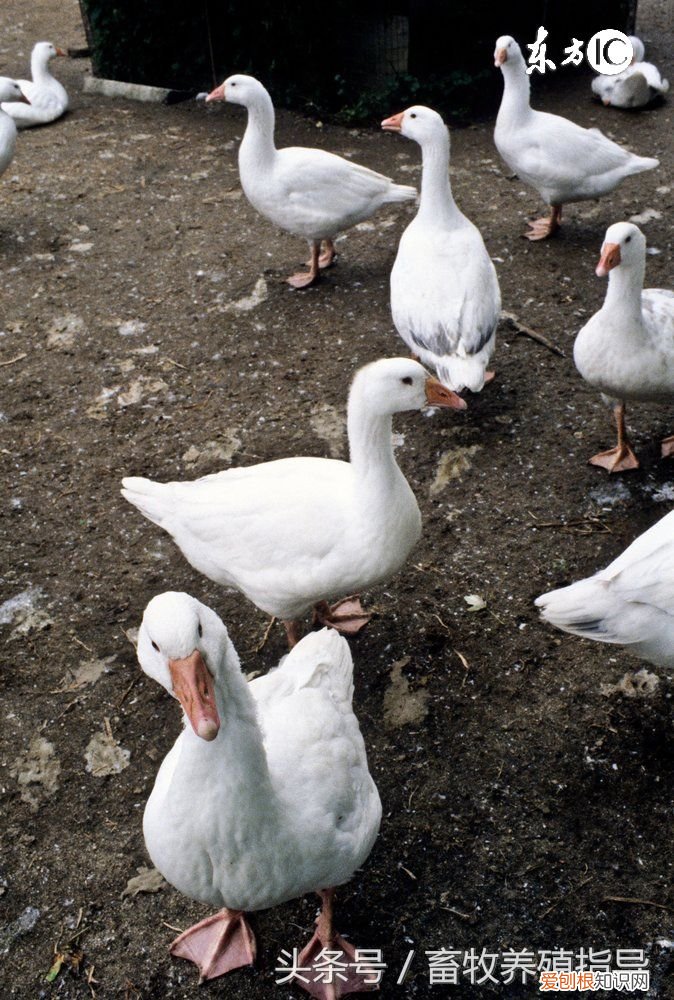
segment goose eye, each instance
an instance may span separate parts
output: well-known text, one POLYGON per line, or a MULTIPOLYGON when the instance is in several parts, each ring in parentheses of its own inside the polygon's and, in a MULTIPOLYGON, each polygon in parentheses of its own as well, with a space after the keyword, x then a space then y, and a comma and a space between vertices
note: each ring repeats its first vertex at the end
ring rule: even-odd
POLYGON ((411 113, 410 117, 414 119, 417 117, 416 113, 411 113))
POLYGON ((202 637, 203 633, 203 629, 201 623, 199 623, 198 628, 198 633, 199 637, 202 637))
POLYGON ((402 384, 411 385, 413 384, 413 380, 411 376, 406 376, 401 379, 402 384))
POLYGON ((158 646, 155 641, 152 640, 151 643, 153 648, 158 652, 160 651, 158 646))
POLYGON ((627 236, 629 237, 626 237, 625 243, 629 243, 631 240, 631 235, 627 236))

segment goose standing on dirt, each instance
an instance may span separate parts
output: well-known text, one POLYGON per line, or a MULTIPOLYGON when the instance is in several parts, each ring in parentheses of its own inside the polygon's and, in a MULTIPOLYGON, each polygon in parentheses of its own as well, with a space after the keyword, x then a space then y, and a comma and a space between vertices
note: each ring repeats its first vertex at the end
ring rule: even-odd
POLYGON ((542 618, 564 631, 601 642, 624 645, 629 653, 647 660, 657 666, 674 667, 674 512, 673 510, 635 540, 624 552, 605 569, 588 578, 541 596, 535 602, 540 609, 542 618))
POLYGON ((421 518, 416 499, 394 458, 392 439, 392 414, 436 405, 463 410, 465 403, 413 360, 396 358, 376 361, 357 371, 349 396, 347 418, 350 462, 310 457, 294 457, 223 471, 194 481, 162 484, 138 477, 124 478, 122 494, 150 520, 167 530, 193 567, 217 583, 242 591, 258 608, 283 620, 291 646, 300 636, 299 618, 314 605, 316 620, 350 634, 365 626, 369 618, 355 597, 348 597, 329 609, 326 600, 353 594, 390 578, 401 568, 421 534, 421 518))
POLYGON ((49 72, 49 62, 56 56, 66 57, 66 52, 49 42, 37 42, 31 53, 31 70, 32 80, 19 80, 22 91, 29 100, 30 104, 8 101, 2 104, 2 109, 14 119, 18 128, 25 128, 50 123, 63 115, 68 107, 68 96, 64 86, 49 72))
POLYGON ((495 65, 501 68, 504 79, 504 90, 493 137, 499 154, 512 170, 526 183, 534 187, 551 207, 551 215, 529 223, 530 228, 524 235, 531 240, 540 240, 552 235, 559 228, 563 204, 597 198, 612 191, 625 177, 658 167, 659 160, 634 155, 606 137, 596 128, 586 129, 561 116, 533 110, 530 105, 530 83, 521 49, 511 36, 502 36, 497 40, 494 57, 495 65))
POLYGON ((379 173, 321 149, 300 147, 276 148, 274 141, 274 108, 269 94, 262 84, 253 77, 239 74, 230 77, 208 95, 207 101, 224 100, 247 107, 248 123, 239 151, 240 178, 245 195, 256 210, 280 228, 308 240, 311 250, 308 272, 294 274, 286 280, 295 288, 307 288, 318 279, 320 270, 331 265, 335 256, 334 239, 340 232, 368 219, 384 204, 413 200, 417 193, 415 188, 397 184, 379 173), (327 246, 321 254, 322 242, 327 246))
POLYGON ((445 386, 457 392, 467 388, 477 393, 492 374, 485 371, 493 351, 501 304, 497 274, 478 229, 463 214, 454 202, 449 177, 450 134, 440 115, 428 107, 416 106, 382 121, 382 129, 399 133, 418 142, 422 150, 423 171, 418 214, 402 234, 390 281, 392 317, 398 333, 416 357, 432 368, 445 386))
POLYGON ((635 36, 629 36, 633 49, 633 58, 631 64, 621 73, 611 76, 601 74, 594 78, 591 84, 592 91, 600 99, 604 105, 622 108, 636 108, 645 106, 669 91, 669 82, 663 78, 655 65, 644 61, 645 52, 643 42, 635 36))
MULTIPOLYGON (((14 121, 0 106, 0 176, 4 173, 13 159, 16 143, 17 129, 14 121)), ((27 104, 28 100, 23 93, 18 82, 6 77, 0 77, 0 102, 4 101, 23 102, 27 104)))
MULTIPOLYGON (((225 626, 213 611, 185 593, 168 592, 154 598, 147 606, 139 633, 138 656, 141 668, 180 701, 184 711, 184 730, 162 764, 144 813, 143 828, 147 849, 155 866, 173 886, 189 897, 224 909, 182 933, 171 945, 171 953, 199 965, 202 980, 214 978, 255 960, 255 938, 242 912, 268 908, 313 891, 319 893, 323 903, 315 935, 299 955, 299 964, 310 969, 324 947, 340 949, 348 962, 356 953, 332 928, 333 888, 346 882, 366 860, 374 844, 381 820, 381 802, 369 771, 364 743, 352 708, 353 666, 347 641, 328 628, 304 637, 274 671, 247 684, 225 626)), ((326 998, 338 995, 311 981, 312 996, 326 998)))
MULTIPOLYGON (((617 401, 613 410, 619 436, 614 449, 594 455, 589 462, 613 472, 638 468, 639 463, 628 441, 625 426, 625 400, 674 402, 674 291, 660 289, 643 289, 647 240, 636 225, 625 222, 612 225, 607 229, 596 274, 609 279, 604 305, 578 333, 574 346, 574 361, 582 377, 606 396, 617 401)), ((661 446, 662 457, 674 457, 674 435, 663 439, 661 446)))

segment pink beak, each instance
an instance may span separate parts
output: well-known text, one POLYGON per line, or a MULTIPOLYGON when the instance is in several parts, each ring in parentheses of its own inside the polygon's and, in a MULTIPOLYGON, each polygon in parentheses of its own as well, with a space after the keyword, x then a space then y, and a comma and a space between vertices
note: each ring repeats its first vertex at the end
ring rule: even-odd
POLYGON ((183 659, 169 660, 169 667, 173 684, 173 692, 180 702, 196 735, 209 742, 215 739, 221 726, 215 700, 215 694, 213 678, 200 652, 196 649, 191 655, 183 659))
POLYGON ((222 101, 226 100, 225 93, 225 84, 223 83, 218 87, 213 90, 207 95, 206 100, 207 103, 211 101, 222 101))
POLYGON ((56 47, 56 56, 65 57, 67 57, 67 52, 61 48, 60 47, 56 47))
POLYGON ((395 132, 401 132, 404 112, 402 112, 385 119, 380 123, 383 130, 395 132))
POLYGON ((17 103, 25 103, 31 106, 31 102, 26 95, 22 92, 21 93, 21 97, 17 99, 17 103))
POLYGON ((606 277, 612 269, 621 263, 620 247, 619 244, 615 244, 605 243, 602 248, 600 259, 595 272, 598 277, 606 277))
POLYGON ((494 66, 499 67, 504 64, 507 60, 507 52, 506 48, 496 49, 494 56, 494 66))

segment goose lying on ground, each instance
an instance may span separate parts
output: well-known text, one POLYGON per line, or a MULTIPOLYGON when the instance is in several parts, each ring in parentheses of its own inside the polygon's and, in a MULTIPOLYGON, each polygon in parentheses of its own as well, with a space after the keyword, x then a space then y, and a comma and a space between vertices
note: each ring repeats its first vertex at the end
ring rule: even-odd
MULTIPOLYGON (((347 641, 328 628, 304 637, 274 671, 247 684, 225 626, 213 611, 185 593, 168 592, 154 598, 147 606, 139 634, 138 656, 142 669, 180 701, 184 711, 184 730, 162 763, 144 813, 143 832, 151 860, 168 881, 186 896, 224 909, 182 933, 171 945, 171 953, 198 964, 202 979, 210 979, 255 960, 255 939, 243 913, 273 906, 315 890, 324 901, 314 937, 299 955, 299 965, 310 969, 323 948, 341 950, 349 963, 356 955, 332 927, 333 888, 346 882, 367 858, 375 842, 381 819, 381 802, 369 771, 364 743, 352 708, 353 666, 347 641)), ((326 999, 340 995, 308 977, 307 992, 326 999)), ((351 984, 364 981, 349 971, 351 984)))
POLYGON ((628 652, 659 666, 674 667, 674 512, 673 510, 635 540, 624 552, 605 569, 588 578, 541 596, 535 602, 545 620, 565 631, 598 641, 624 645, 628 652))
POLYGON ((504 79, 504 91, 495 127, 494 138, 499 154, 513 171, 526 183, 534 187, 551 207, 550 217, 536 220, 524 235, 531 240, 540 240, 552 235, 559 227, 564 203, 597 198, 612 191, 625 177, 658 167, 659 160, 635 155, 606 137, 596 128, 586 129, 561 116, 533 110, 530 105, 530 82, 520 47, 511 36, 502 36, 496 41, 495 64, 501 68, 504 79))
POLYGON ((458 393, 466 387, 474 392, 481 391, 487 376, 486 367, 493 352, 501 304, 497 275, 479 231, 463 214, 454 202, 449 177, 449 133, 440 115, 427 107, 415 106, 382 122, 383 129, 400 133, 418 142, 422 149, 423 173, 418 214, 403 233, 390 279, 392 315, 396 329, 415 356, 434 370, 442 383, 458 393))
POLYGON ((349 462, 314 457, 294 457, 224 471, 190 482, 158 483, 138 477, 124 478, 122 495, 152 521, 168 531, 192 566, 216 582, 240 590, 260 609, 283 620, 291 646, 301 633, 297 619, 314 606, 318 620, 350 634, 361 629, 369 617, 352 597, 329 609, 326 600, 352 594, 390 578, 401 568, 421 534, 421 518, 416 499, 395 460, 391 439, 393 414, 434 405, 463 409, 466 405, 414 360, 394 358, 375 361, 356 372, 348 400, 349 462))
MULTIPOLYGON (((0 106, 0 176, 4 173, 13 159, 16 143, 17 129, 14 121, 0 106)), ((5 101, 23 102, 27 104, 28 100, 22 92, 18 82, 6 77, 0 77, 0 102, 5 101)))
POLYGON ((30 103, 17 103, 9 100, 2 104, 2 109, 14 119, 18 128, 26 128, 51 122, 63 115, 68 107, 68 95, 62 84, 51 75, 48 66, 50 60, 56 56, 66 56, 66 52, 49 42, 37 42, 31 53, 31 70, 32 80, 18 80, 22 90, 30 103))
POLYGON ((294 288, 306 288, 317 280, 321 269, 331 266, 335 256, 333 240, 340 232, 368 219, 384 204, 413 200, 416 196, 416 188, 397 184, 385 176, 337 155, 320 149, 300 147, 276 148, 274 141, 274 108, 269 94, 262 84, 253 77, 239 74, 230 77, 208 95, 207 101, 224 100, 247 107, 248 123, 239 151, 239 172, 244 193, 256 210, 280 228, 307 239, 311 248, 309 271, 296 274, 286 279, 294 288), (320 254, 323 241, 326 245, 325 253, 320 254))
MULTIPOLYGON (((588 461, 613 472, 638 468, 639 463, 628 441, 625 426, 625 401, 674 401, 674 291, 660 289, 643 289, 645 269, 646 241, 638 227, 630 223, 617 223, 607 229, 596 274, 610 277, 603 306, 578 333, 574 346, 574 362, 584 379, 616 402, 614 412, 618 435, 617 446, 594 456, 588 461)), ((661 457, 674 457, 674 435, 662 440, 661 457)))
POLYGON ((604 105, 622 108, 636 108, 645 106, 669 91, 669 82, 663 78, 655 65, 644 61, 645 50, 642 41, 634 36, 630 36, 634 55, 631 64, 621 73, 611 76, 601 74, 594 78, 591 85, 593 93, 602 100, 604 105))

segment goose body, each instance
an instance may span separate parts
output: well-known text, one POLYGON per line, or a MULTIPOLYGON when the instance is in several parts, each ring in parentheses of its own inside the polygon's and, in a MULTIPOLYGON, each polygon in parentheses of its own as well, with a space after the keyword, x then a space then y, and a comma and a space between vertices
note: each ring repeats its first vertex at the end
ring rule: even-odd
MULTIPOLYGON (((214 612, 187 594, 168 592, 153 599, 147 607, 139 635, 138 656, 142 669, 182 702, 185 728, 162 763, 143 816, 143 832, 150 857, 163 876, 184 895, 227 911, 251 911, 274 906, 306 893, 344 884, 369 856, 380 826, 381 806, 377 789, 369 773, 364 743, 352 708, 353 666, 347 641, 329 628, 305 636, 274 671, 247 684, 225 626, 214 612)), ((174 942, 173 952, 186 958, 185 943, 196 937, 189 931, 174 942)), ((228 970, 199 963, 205 979, 228 970)))
POLYGON ((312 249, 312 270, 303 276, 308 280, 288 279, 296 287, 304 287, 316 280, 320 268, 331 263, 334 256, 333 240, 341 232, 369 218, 383 205, 416 198, 416 188, 394 183, 390 178, 337 155, 317 148, 293 147, 277 149, 274 142, 274 108, 269 93, 256 78, 239 74, 230 77, 208 96, 207 100, 224 100, 243 105, 248 110, 248 123, 239 151, 239 168, 242 187, 247 198, 256 210, 280 228, 308 240, 312 249), (324 240, 328 245, 326 256, 319 258, 320 246, 324 240))
POLYGON ((319 601, 355 592, 389 578, 400 569, 421 534, 421 518, 416 499, 395 460, 391 440, 392 414, 433 404, 464 408, 464 402, 437 383, 416 361, 395 358, 376 361, 362 368, 354 378, 348 401, 349 462, 309 457, 288 458, 213 474, 191 482, 161 484, 137 477, 124 478, 122 494, 149 519, 168 531, 191 565, 214 581, 241 591, 259 608, 286 621, 294 621, 319 601))
POLYGON ((632 63, 621 73, 611 76, 601 74, 594 78, 591 85, 593 93, 607 106, 623 108, 636 108, 645 106, 669 91, 669 82, 663 78, 655 65, 644 61, 644 45, 636 36, 630 36, 634 54, 632 63))
POLYGON ((64 86, 49 72, 49 61, 56 56, 65 56, 66 53, 49 42, 37 42, 33 49, 31 56, 31 72, 32 80, 22 80, 18 81, 30 104, 8 101, 2 104, 2 109, 14 119, 18 128, 26 128, 51 122, 63 115, 68 107, 68 96, 64 86))
POLYGON ((624 552, 605 569, 588 578, 541 596, 535 602, 545 620, 564 631, 601 642, 623 645, 632 654, 659 666, 674 667, 674 512, 673 510, 635 540, 624 552))
MULTIPOLYGON (((610 277, 603 306, 578 333, 574 346, 574 360, 581 377, 615 402, 619 436, 617 449, 595 456, 590 461, 611 471, 621 471, 637 467, 638 463, 626 439, 624 423, 624 409, 627 400, 663 402, 674 400, 674 291, 662 289, 643 289, 645 269, 646 241, 638 227, 631 223, 616 223, 607 230, 597 271, 597 275, 610 277)), ((662 442, 662 457, 674 454, 674 437, 662 442)))
POLYGON ((449 133, 440 115, 425 106, 415 106, 384 121, 381 126, 388 131, 397 131, 419 143, 422 149, 423 171, 419 211, 402 235, 390 280, 392 316, 398 333, 413 353, 425 364, 431 367, 445 386, 459 392, 466 387, 475 392, 483 388, 488 361, 493 353, 501 303, 497 275, 479 231, 457 206, 452 195, 449 174, 449 133))
MULTIPOLYGON (((13 159, 16 145, 17 129, 14 120, 0 107, 0 175, 4 173, 13 159)), ((17 101, 17 102, 26 100, 17 81, 6 77, 0 77, 0 102, 7 100, 17 101)))
POLYGON ((502 36, 496 42, 495 63, 503 70, 504 92, 496 123, 494 138, 499 154, 513 171, 526 183, 535 188, 552 209, 550 220, 537 220, 526 235, 531 239, 542 239, 552 234, 559 226, 562 207, 565 203, 597 198, 611 192, 627 177, 657 167, 658 159, 638 156, 621 147, 594 128, 586 129, 563 117, 531 109, 529 97, 529 78, 519 45, 509 36, 502 36))

